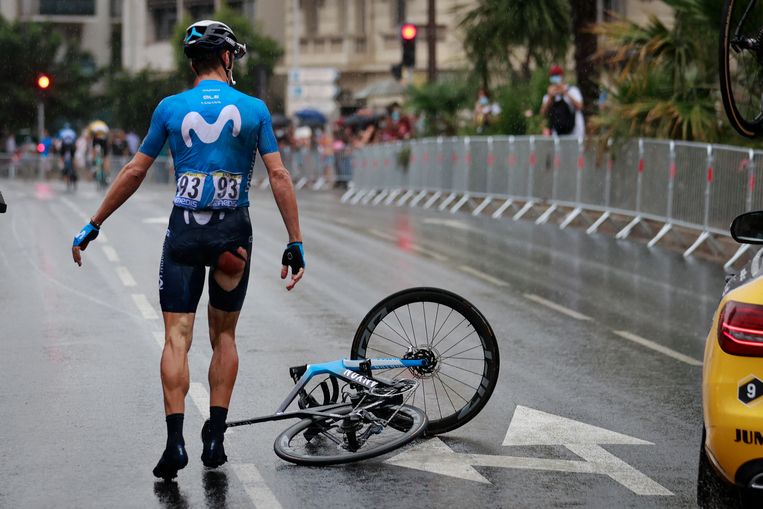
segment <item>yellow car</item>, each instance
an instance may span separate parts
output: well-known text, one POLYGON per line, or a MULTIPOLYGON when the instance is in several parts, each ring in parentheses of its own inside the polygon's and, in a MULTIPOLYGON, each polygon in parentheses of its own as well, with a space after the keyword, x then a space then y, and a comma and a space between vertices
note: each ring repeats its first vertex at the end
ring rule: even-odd
MULTIPOLYGON (((706 341, 702 382, 704 422, 703 437, 699 463, 697 500, 700 507, 763 507, 763 249, 745 268, 728 281, 706 341)), ((740 243, 763 244, 763 210, 744 214, 736 218, 731 227, 732 236, 740 243)))

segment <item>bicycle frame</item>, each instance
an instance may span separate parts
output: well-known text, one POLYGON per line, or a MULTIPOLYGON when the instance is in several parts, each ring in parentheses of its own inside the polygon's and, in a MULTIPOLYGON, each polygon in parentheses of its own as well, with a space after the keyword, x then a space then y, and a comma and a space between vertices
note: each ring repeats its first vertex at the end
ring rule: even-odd
POLYGON ((297 418, 320 417, 342 417, 331 413, 331 410, 346 405, 346 403, 341 403, 290 412, 285 412, 313 377, 321 375, 332 375, 346 382, 363 386, 370 389, 384 383, 365 376, 369 370, 419 367, 425 366, 427 361, 423 359, 375 358, 363 360, 352 360, 346 359, 317 364, 312 364, 291 369, 303 371, 297 383, 277 409, 274 414, 237 421, 227 422, 227 428, 260 423, 297 418))

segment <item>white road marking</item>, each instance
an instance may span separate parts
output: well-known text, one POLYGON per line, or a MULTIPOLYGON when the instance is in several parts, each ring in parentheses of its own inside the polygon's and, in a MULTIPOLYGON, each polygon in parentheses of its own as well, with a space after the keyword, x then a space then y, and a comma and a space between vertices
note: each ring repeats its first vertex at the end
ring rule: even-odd
POLYGON ((259 470, 254 464, 237 464, 232 466, 237 476, 243 485, 246 492, 256 507, 260 508, 277 509, 282 509, 282 506, 277 499, 266 483, 259 470))
POLYGON ((445 226, 456 229, 470 231, 474 229, 464 222, 450 219, 429 218, 422 221, 426 224, 436 224, 445 226))
POLYGON ((201 383, 195 382, 190 384, 189 389, 189 393, 193 402, 204 419, 209 419, 209 396, 205 387, 201 383))
POLYGON ((479 270, 466 265, 462 265, 457 268, 462 271, 469 274, 488 282, 502 287, 509 286, 507 282, 489 275, 479 270))
POLYGON ((136 281, 127 268, 123 266, 119 266, 115 268, 117 274, 124 286, 128 287, 132 287, 137 285, 136 281))
POLYGON ((583 459, 584 461, 514 456, 456 453, 437 437, 407 449, 385 462, 394 465, 487 484, 492 484, 472 467, 479 466, 606 475, 638 495, 649 496, 670 496, 671 492, 622 460, 603 449, 600 444, 654 445, 649 442, 570 419, 524 407, 517 406, 503 444, 507 446, 524 445, 562 445, 583 459))
POLYGON ((109 261, 112 262, 118 263, 120 260, 119 256, 116 251, 112 246, 108 245, 103 245, 102 248, 103 251, 109 261))
POLYGON ((388 240, 395 242, 397 242, 398 238, 393 235, 374 229, 370 229, 369 227, 368 232, 375 236, 388 240))
POLYGON ((144 319, 151 320, 160 318, 144 294, 132 294, 133 301, 138 308, 144 319))
POLYGON ((167 225, 168 223, 168 219, 165 215, 161 217, 156 217, 146 218, 142 220, 142 223, 147 224, 160 224, 167 225))
POLYGON ((543 298, 534 294, 522 294, 527 299, 566 315, 577 320, 586 321, 591 321, 592 318, 564 306, 543 298))
POLYGON ((417 252, 426 256, 429 256, 440 262, 444 262, 449 261, 447 257, 436 252, 425 248, 419 245, 415 244, 411 244, 411 249, 417 252))
MULTIPOLYGON (((61 197, 61 202, 63 203, 75 212, 80 218, 84 223, 89 223, 90 217, 86 214, 72 201, 65 197, 61 197)), ((109 241, 105 233, 99 232, 98 239, 99 243, 105 243, 109 241)))
POLYGON ((652 341, 627 331, 616 331, 613 333, 620 337, 636 343, 663 354, 667 356, 693 366, 702 366, 703 362, 702 361, 691 357, 676 351, 652 341))
POLYGON ((164 348, 165 341, 165 337, 164 332, 158 331, 154 331, 153 334, 155 340, 158 346, 162 349, 164 348))

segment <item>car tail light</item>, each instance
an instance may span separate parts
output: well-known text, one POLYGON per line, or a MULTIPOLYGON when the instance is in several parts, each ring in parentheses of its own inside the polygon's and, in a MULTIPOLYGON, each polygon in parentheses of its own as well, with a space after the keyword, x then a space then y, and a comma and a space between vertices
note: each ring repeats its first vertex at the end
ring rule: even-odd
POLYGON ((725 352, 733 355, 750 356, 763 356, 763 306, 729 301, 725 305, 720 314, 718 337, 720 346, 725 352))

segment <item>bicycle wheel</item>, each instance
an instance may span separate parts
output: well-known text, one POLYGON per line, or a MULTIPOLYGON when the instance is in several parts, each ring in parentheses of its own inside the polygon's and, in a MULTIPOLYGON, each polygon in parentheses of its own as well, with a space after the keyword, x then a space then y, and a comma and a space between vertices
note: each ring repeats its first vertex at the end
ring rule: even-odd
POLYGON ((351 404, 331 411, 341 417, 310 418, 305 419, 287 429, 274 440, 274 451, 279 457, 294 464, 317 466, 347 463, 372 458, 394 450, 410 442, 425 431, 427 423, 426 415, 419 409, 408 405, 400 405, 392 407, 378 407, 359 412, 355 411, 351 404))
POLYGON ((402 368, 374 371, 380 375, 395 379, 413 377, 421 382, 409 404, 423 408, 429 420, 427 434, 436 434, 451 431, 463 425, 477 415, 489 399, 496 385, 499 372, 499 351, 495 336, 485 317, 468 301, 450 291, 434 288, 411 288, 389 296, 373 307, 359 325, 351 348, 351 358, 356 359, 379 357, 424 358, 429 361, 425 368, 402 368))
POLYGON ((755 0, 726 0, 723 8, 719 50, 719 68, 721 93, 726 114, 732 126, 740 134, 746 137, 753 138, 763 133, 763 6, 755 0))

